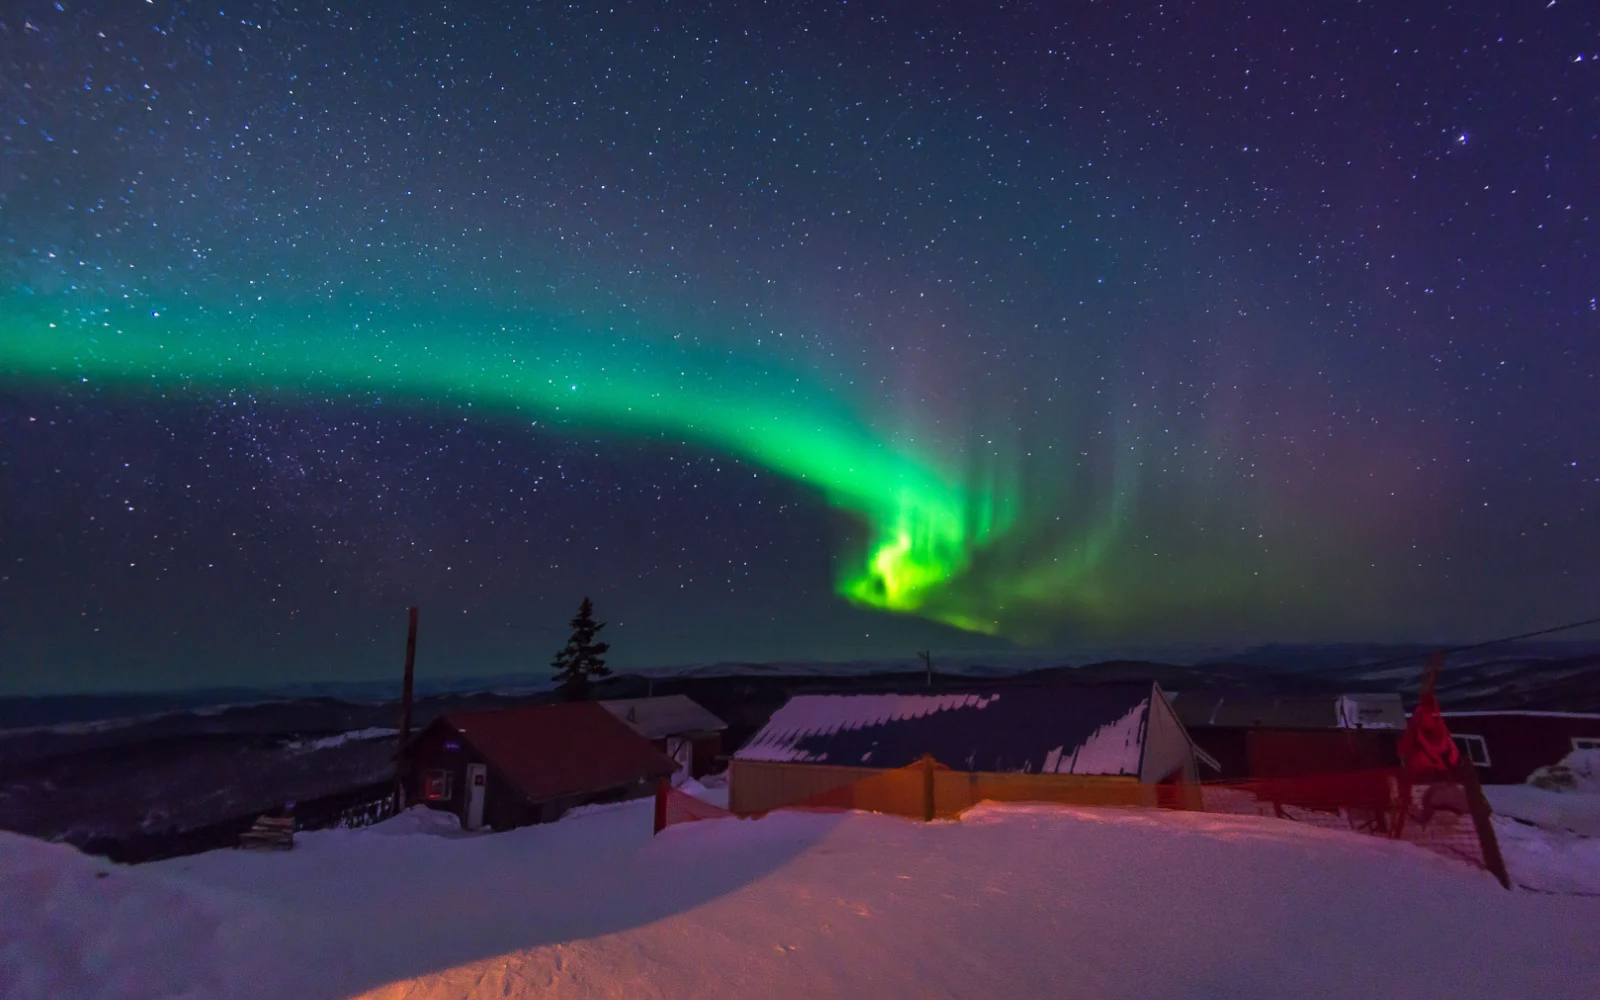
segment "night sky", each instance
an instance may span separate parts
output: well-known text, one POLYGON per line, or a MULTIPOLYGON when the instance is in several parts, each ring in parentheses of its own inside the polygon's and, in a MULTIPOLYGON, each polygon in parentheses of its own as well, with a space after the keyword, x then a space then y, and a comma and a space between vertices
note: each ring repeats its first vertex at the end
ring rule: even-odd
POLYGON ((1486 638, 1600 613, 1600 12, 1584 2, 618 4, 602 10, 544 4, 10 3, 0 8, 0 693, 389 677, 399 669, 407 604, 423 607, 418 672, 434 677, 544 671, 580 598, 593 596, 619 666, 1078 649, 1097 644, 1486 638))

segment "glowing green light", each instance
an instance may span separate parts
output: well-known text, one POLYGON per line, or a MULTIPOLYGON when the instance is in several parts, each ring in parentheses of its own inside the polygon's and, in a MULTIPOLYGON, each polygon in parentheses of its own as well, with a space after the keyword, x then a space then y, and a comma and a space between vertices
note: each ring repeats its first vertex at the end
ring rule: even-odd
POLYGON ((947 606, 949 583, 968 569, 974 550, 1002 529, 1011 499, 971 488, 928 456, 893 445, 820 385, 769 365, 637 339, 599 340, 594 333, 560 317, 526 321, 517 328, 464 316, 383 324, 366 317, 305 319, 199 311, 99 312, 73 317, 11 303, 0 314, 0 379, 52 382, 90 380, 126 390, 144 386, 188 392, 239 388, 293 396, 351 393, 447 402, 620 430, 666 430, 752 461, 817 489, 829 503, 859 515, 869 531, 865 556, 841 574, 837 591, 851 601, 890 611, 922 614, 969 630, 995 632, 997 622, 947 606))

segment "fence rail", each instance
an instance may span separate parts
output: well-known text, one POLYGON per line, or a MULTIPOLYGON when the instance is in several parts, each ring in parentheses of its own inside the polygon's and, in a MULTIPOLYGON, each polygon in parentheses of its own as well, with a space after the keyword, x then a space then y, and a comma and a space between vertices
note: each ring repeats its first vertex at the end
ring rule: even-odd
MULTIPOLYGON (((258 817, 279 810, 260 809, 209 824, 186 828, 119 836, 97 836, 73 843, 86 853, 103 856, 115 862, 133 864, 155 861, 238 846, 242 835, 249 831, 258 817)), ((296 801, 293 811, 296 830, 303 831, 343 827, 359 827, 382 821, 393 814, 393 780, 385 780, 310 799, 296 801)))

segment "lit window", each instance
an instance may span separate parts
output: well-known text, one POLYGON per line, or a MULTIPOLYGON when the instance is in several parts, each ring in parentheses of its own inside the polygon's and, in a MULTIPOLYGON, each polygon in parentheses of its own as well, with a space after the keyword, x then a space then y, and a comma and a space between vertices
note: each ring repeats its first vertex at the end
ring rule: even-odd
POLYGON ((453 794, 453 773, 447 770, 437 769, 424 772, 422 794, 423 800, 434 801, 447 801, 451 799, 453 794))
POLYGON ((1464 756, 1475 766, 1486 767, 1490 765, 1490 759, 1486 743, 1483 737, 1478 735, 1469 735, 1457 734, 1452 737, 1464 756))

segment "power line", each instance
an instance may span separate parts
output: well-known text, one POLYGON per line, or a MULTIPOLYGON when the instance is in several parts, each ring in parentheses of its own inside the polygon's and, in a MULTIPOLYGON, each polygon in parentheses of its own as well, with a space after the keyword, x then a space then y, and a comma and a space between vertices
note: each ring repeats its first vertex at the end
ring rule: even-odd
POLYGON ((1372 664, 1361 664, 1361 669, 1365 670, 1398 664, 1425 657, 1436 652, 1442 655, 1447 655, 1480 649, 1512 642, 1575 629, 1590 625, 1600 624, 1600 616, 1589 619, 1496 639, 1439 650, 1433 650, 1410 654, 1372 664))

